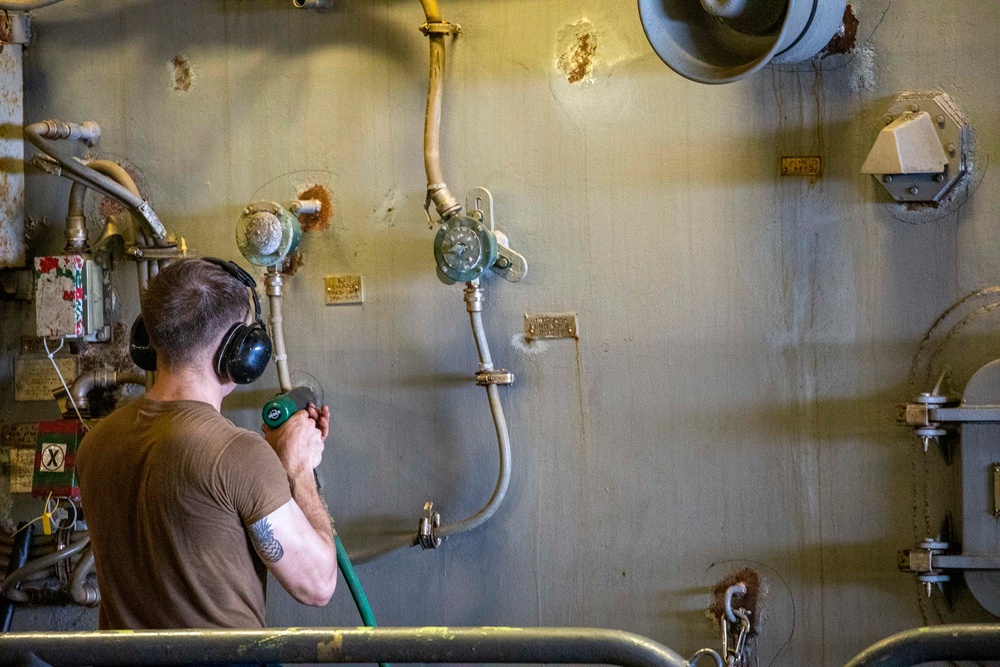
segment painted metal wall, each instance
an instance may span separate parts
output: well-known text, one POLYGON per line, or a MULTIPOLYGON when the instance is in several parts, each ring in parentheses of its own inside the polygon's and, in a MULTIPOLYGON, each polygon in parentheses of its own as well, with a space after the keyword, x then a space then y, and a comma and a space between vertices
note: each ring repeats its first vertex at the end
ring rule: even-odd
MULTIPOLYGON (((992 0, 859 0, 860 51, 819 64, 775 69, 725 88, 691 84, 669 71, 648 48, 632 0, 443 0, 445 16, 466 28, 450 54, 444 137, 449 183, 458 193, 482 184, 496 195, 499 222, 532 265, 522 284, 489 283, 486 319, 495 359, 519 377, 505 392, 515 452, 513 491, 498 518, 477 534, 453 538, 436 553, 411 550, 360 569, 381 623, 389 625, 580 625, 634 629, 685 653, 719 640, 704 614, 707 587, 740 564, 754 564, 771 580, 760 665, 837 665, 885 634, 933 620, 978 617, 918 599, 916 584, 895 570, 895 551, 910 546, 947 508, 948 477, 935 451, 926 459, 894 419, 894 405, 922 387, 907 379, 923 331, 959 296, 996 280, 997 180, 988 172, 968 205, 946 219, 918 226, 894 220, 876 183, 858 173, 888 99, 899 90, 941 87, 973 118, 983 156, 997 143, 1000 6, 992 0), (582 339, 526 347, 520 336, 525 312, 578 311, 582 339), (825 176, 815 183, 777 176, 779 155, 823 155, 825 176)), ((27 53, 26 117, 100 121, 103 152, 125 157, 141 170, 159 216, 199 253, 234 257, 233 225, 242 207, 255 195, 286 199, 305 183, 326 183, 336 197, 332 227, 305 237, 305 264, 287 287, 288 344, 293 368, 316 375, 334 412, 334 427, 322 469, 327 500, 347 544, 366 544, 391 531, 412 530, 427 499, 450 518, 476 510, 492 490, 497 458, 483 392, 470 383, 476 357, 459 288, 442 286, 433 274, 432 233, 423 219, 422 127, 427 55, 417 0, 342 0, 326 15, 296 10, 285 0, 68 0, 37 14, 35 39, 27 53), (344 271, 364 274, 367 302, 361 307, 324 307, 323 276, 344 271)), ((35 250, 58 250, 68 182, 29 172, 28 192, 35 250)), ((989 309, 925 365, 955 365, 957 386, 996 349, 989 309)), ((268 620, 275 625, 355 625, 346 586, 326 609, 305 609, 272 586, 268 620)), ((227 399, 226 414, 249 428, 277 381, 271 371, 260 383, 227 399)), ((10 372, 21 309, 4 305, 3 406, 11 408, 10 372)), ((134 274, 128 266, 117 280, 119 313, 128 322, 136 313, 134 274)), ((20 626, 57 622, 44 614, 24 614, 20 626)), ((31 415, 54 417, 56 409, 35 407, 31 415)), ((93 615, 58 621, 83 627, 93 615)))

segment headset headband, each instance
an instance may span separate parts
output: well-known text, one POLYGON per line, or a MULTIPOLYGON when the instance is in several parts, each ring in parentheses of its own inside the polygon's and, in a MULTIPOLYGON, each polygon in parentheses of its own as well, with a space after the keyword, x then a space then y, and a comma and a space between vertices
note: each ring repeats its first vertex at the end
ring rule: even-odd
POLYGON ((261 322, 261 307, 259 297, 256 290, 257 283, 253 277, 244 269, 234 262, 212 257, 203 257, 202 259, 207 262, 219 267, 238 281, 250 289, 253 299, 255 321, 261 322))

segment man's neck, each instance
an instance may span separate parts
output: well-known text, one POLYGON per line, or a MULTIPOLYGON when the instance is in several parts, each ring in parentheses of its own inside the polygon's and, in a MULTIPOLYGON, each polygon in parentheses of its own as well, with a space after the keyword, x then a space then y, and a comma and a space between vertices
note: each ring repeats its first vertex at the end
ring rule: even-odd
POLYGON ((221 410, 221 404, 226 392, 216 376, 196 368, 184 368, 176 370, 164 369, 158 371, 154 386, 146 393, 146 397, 152 400, 163 401, 175 401, 184 400, 199 401, 211 405, 217 410, 221 410))

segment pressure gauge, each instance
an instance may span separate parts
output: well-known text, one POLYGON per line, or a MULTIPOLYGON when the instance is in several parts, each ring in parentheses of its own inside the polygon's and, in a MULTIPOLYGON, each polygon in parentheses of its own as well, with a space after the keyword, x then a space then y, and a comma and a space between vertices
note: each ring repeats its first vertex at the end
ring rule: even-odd
POLYGON ((457 216, 443 224, 435 239, 434 250, 438 267, 443 275, 456 282, 469 282, 478 278, 497 261, 498 251, 497 237, 482 222, 469 217, 457 216))

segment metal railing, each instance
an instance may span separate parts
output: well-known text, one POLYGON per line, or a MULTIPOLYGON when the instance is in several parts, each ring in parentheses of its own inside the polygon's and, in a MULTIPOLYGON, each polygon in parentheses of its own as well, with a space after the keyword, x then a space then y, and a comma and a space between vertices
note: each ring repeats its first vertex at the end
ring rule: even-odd
POLYGON ((0 665, 44 663, 56 667, 85 664, 94 666, 139 665, 306 663, 506 663, 607 664, 625 667, 691 667, 678 654, 645 637, 621 631, 601 629, 484 627, 480 628, 379 628, 337 628, 238 630, 203 630, 68 632, 37 632, 0 634, 0 665))
POLYGON ((847 667, 912 667, 938 661, 975 661, 1000 659, 1000 625, 990 624, 963 624, 917 628, 896 634, 877 643, 864 651, 848 663, 847 667))

